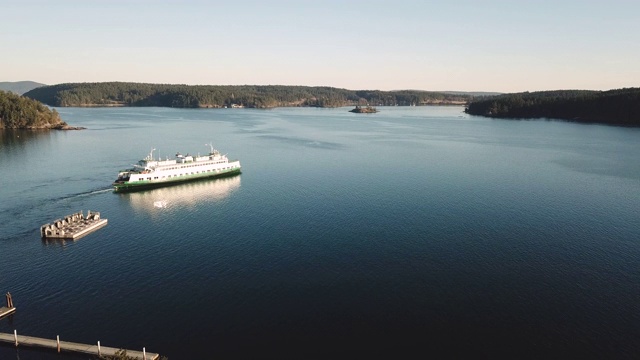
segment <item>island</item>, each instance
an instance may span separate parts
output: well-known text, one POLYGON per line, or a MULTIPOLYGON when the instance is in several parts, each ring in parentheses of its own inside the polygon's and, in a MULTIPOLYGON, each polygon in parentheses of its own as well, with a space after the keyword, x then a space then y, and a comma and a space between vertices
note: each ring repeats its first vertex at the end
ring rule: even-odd
POLYGON ((38 130, 45 129, 68 130, 79 130, 84 128, 70 126, 61 119, 57 111, 49 108, 40 102, 11 92, 0 91, 0 129, 21 129, 38 130))
POLYGON ((184 85, 117 82, 103 82, 99 83, 69 83, 38 87, 27 92, 23 95, 55 107, 100 107, 143 106, 189 108, 253 108, 264 109, 280 107, 314 107, 329 108, 367 104, 383 106, 465 105, 474 95, 455 92, 435 92, 415 90, 382 91, 378 90, 355 90, 318 86, 258 85, 184 85))
POLYGON ((367 106, 363 107, 359 105, 355 105, 357 106, 353 109, 348 111, 350 112, 357 113, 377 113, 378 111, 375 107, 367 106))
POLYGON ((465 112, 469 114, 495 118, 518 119, 546 118, 585 123, 596 123, 640 127, 640 88, 625 88, 605 91, 574 90, 543 91, 506 94, 473 100, 467 105, 465 112))

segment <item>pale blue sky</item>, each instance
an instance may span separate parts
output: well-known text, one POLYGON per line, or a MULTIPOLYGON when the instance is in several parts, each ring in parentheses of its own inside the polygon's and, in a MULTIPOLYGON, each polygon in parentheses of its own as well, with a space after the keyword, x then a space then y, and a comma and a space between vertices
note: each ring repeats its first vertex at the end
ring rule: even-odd
POLYGON ((140 1, 0 0, 0 81, 30 80, 45 83, 120 81, 191 84, 267 84, 328 86, 352 89, 403 89, 493 91, 508 92, 565 89, 587 89, 602 90, 625 87, 640 87, 640 0, 470 1, 371 0, 269 1, 140 1))

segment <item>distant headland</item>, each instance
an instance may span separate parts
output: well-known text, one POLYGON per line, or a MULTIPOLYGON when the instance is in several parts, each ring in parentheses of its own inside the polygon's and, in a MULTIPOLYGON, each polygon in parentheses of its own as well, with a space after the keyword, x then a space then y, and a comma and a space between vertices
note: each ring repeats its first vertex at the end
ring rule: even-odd
POLYGON ((539 118, 560 119, 568 121, 586 123, 598 123, 627 126, 640 126, 640 88, 625 88, 606 91, 568 90, 531 92, 507 94, 470 101, 465 110, 469 114, 496 118, 525 119, 539 118))

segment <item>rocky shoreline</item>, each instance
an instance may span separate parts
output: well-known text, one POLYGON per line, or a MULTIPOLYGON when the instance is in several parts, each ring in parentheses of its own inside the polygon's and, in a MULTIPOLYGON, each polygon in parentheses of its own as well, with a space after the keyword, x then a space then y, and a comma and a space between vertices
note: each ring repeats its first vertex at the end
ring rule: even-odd
POLYGON ((71 126, 65 123, 64 123, 62 124, 61 124, 51 128, 51 129, 56 130, 83 130, 87 128, 85 127, 79 127, 71 126))

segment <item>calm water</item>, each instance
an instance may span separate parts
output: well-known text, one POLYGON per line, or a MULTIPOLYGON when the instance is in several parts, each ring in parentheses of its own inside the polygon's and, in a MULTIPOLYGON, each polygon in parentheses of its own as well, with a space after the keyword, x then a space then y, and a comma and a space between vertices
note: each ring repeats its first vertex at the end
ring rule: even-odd
MULTIPOLYGON (((382 108, 378 114, 350 114, 346 109, 194 110, 154 108, 58 109, 66 122, 89 130, 43 133, 3 132, 0 144, 0 293, 12 292, 18 311, 13 317, 0 320, 0 331, 89 343, 159 352, 172 360, 196 358, 333 358, 417 354, 421 357, 638 358, 640 352, 640 130, 549 121, 492 120, 464 115, 461 107, 382 108), (223 152, 242 161, 242 175, 131 194, 114 194, 109 188, 118 171, 146 155, 153 146, 163 158, 178 152, 206 153, 210 140, 223 152), (39 237, 39 225, 80 210, 100 211, 109 226, 74 242, 42 242, 39 237), (153 206, 156 201, 166 201, 166 208, 153 206)), ((61 359, 53 353, 4 346, 0 348, 1 359, 61 359)))

